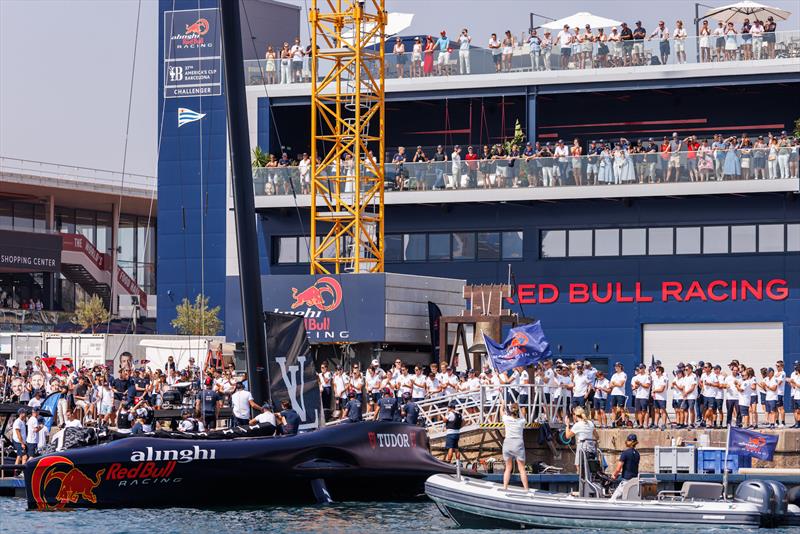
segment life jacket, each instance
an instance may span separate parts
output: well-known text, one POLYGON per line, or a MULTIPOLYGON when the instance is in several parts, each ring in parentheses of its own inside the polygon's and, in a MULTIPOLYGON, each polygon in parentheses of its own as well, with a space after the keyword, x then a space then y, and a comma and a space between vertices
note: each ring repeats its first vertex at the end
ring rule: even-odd
POLYGON ((446 421, 446 429, 453 430, 457 430, 461 429, 463 422, 463 418, 460 413, 454 411, 455 415, 454 420, 450 421, 450 420, 446 421))

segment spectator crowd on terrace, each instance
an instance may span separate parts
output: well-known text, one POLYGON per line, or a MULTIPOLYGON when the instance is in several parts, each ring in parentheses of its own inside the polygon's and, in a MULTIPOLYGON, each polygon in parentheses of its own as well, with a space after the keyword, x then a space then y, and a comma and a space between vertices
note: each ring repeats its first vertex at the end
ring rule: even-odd
MULTIPOLYGON (((586 144, 575 138, 571 144, 562 140, 461 147, 457 145, 446 151, 441 144, 431 151, 419 146, 411 153, 401 146, 385 164, 385 179, 387 186, 396 190, 434 190, 472 188, 545 187, 575 185, 602 185, 636 183, 698 182, 732 180, 759 180, 797 178, 800 140, 783 131, 777 134, 724 136, 718 133, 708 137, 691 134, 682 136, 675 132, 668 136, 631 140, 625 138, 592 140, 586 144)), ((309 192, 311 176, 311 161, 306 153, 299 155, 299 161, 290 159, 286 152, 279 159, 270 155, 264 169, 257 174, 264 180, 256 194, 305 194, 309 192)), ((352 176, 354 163, 348 154, 341 163, 341 175, 352 176)), ((322 172, 334 176, 337 171, 332 166, 322 172)))
POLYGON ((342 419, 357 423, 365 417, 418 423, 421 412, 418 403, 441 400, 450 403, 457 398, 483 398, 487 406, 495 406, 501 397, 505 403, 517 403, 525 416, 528 409, 539 409, 543 404, 552 406, 553 422, 567 421, 579 407, 598 428, 627 427, 657 429, 722 428, 729 425, 753 428, 773 428, 786 426, 785 398, 789 398, 795 417, 793 428, 800 428, 800 361, 794 362, 792 373, 785 372, 783 361, 778 361, 771 367, 756 370, 734 359, 724 366, 712 362, 692 361, 677 364, 670 374, 657 359, 648 366, 640 363, 629 375, 619 361, 608 372, 595 368, 589 360, 581 359, 566 364, 562 359, 549 359, 530 367, 520 367, 501 373, 487 366, 480 372, 472 369, 460 373, 445 361, 437 364, 408 366, 398 359, 385 371, 375 359, 363 372, 359 363, 354 363, 349 371, 337 366, 332 373, 325 362, 318 373, 323 405, 327 408, 335 408, 342 419), (667 400, 671 400, 672 414, 667 414, 667 400), (537 396, 541 404, 534 403, 537 396))
MULTIPOLYGON (((556 70, 601 68, 695 62, 695 58, 687 58, 687 44, 691 39, 696 41, 689 49, 694 50, 700 63, 746 60, 775 59, 779 53, 778 25, 772 15, 763 20, 746 18, 740 23, 703 20, 698 35, 691 37, 683 20, 676 20, 672 25, 661 19, 654 28, 646 29, 638 19, 632 26, 625 22, 609 28, 573 27, 565 25, 559 30, 535 28, 519 37, 508 30, 481 38, 472 35, 467 27, 453 35, 442 29, 438 36, 430 35, 410 38, 392 37, 386 41, 387 75, 402 78, 473 74, 481 71, 472 68, 472 61, 479 53, 490 56, 496 72, 508 72, 514 70, 556 70), (527 51, 528 59, 514 61, 515 56, 525 56, 527 51)), ((285 42, 279 47, 268 46, 260 70, 265 84, 309 83, 311 79, 311 63, 313 56, 311 45, 302 45, 299 36, 292 44, 285 42)), ((792 55, 797 51, 786 49, 785 54, 792 55)))

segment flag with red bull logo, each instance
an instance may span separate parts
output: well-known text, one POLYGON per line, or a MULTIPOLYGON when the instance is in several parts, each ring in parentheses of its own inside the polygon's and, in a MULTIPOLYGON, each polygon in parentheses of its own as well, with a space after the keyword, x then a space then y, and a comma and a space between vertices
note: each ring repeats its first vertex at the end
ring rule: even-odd
POLYGON ((546 358, 551 355, 551 349, 542 329, 540 321, 534 323, 520 326, 511 329, 503 343, 499 344, 484 334, 484 341, 494 369, 501 373, 518 366, 529 366, 546 358))
POLYGON ((766 461, 772 461, 778 440, 778 435, 772 435, 764 434, 751 430, 732 427, 730 429, 728 447, 729 453, 736 454, 745 454, 766 461))

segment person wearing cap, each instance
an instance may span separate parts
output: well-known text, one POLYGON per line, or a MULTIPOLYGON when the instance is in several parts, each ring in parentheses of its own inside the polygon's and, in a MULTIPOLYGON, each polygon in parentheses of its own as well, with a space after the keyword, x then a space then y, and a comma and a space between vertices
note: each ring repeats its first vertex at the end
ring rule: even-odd
POLYGON ((642 22, 640 20, 635 22, 635 28, 632 30, 633 34, 633 44, 632 61, 634 65, 641 65, 645 64, 644 40, 647 36, 646 29, 642 26, 642 22))
POLYGON ((378 407, 374 419, 380 421, 393 421, 397 419, 400 411, 399 400, 393 396, 391 388, 385 387, 383 391, 383 394, 378 401, 378 407))
POLYGON ((584 365, 582 361, 577 361, 575 364, 575 369, 572 375, 571 408, 573 412, 579 407, 582 408, 586 408, 586 400, 588 397, 591 383, 587 374, 584 369, 584 365))
POLYGON ((614 372, 611 377, 610 382, 611 389, 610 396, 611 400, 612 418, 615 422, 622 418, 626 402, 626 396, 625 387, 627 383, 627 375, 621 362, 614 363, 614 372))
POLYGON ((541 60, 542 58, 542 41, 536 29, 531 29, 527 42, 529 46, 529 52, 531 64, 531 70, 535 72, 542 70, 541 60))
POLYGON ((770 429, 775 429, 776 420, 778 395, 778 381, 775 375, 775 370, 771 367, 767 369, 766 376, 760 385, 765 392, 765 401, 764 403, 767 415, 767 422, 770 429))
POLYGON ((470 74, 470 50, 471 36, 470 36, 467 28, 463 28, 461 33, 458 38, 459 48, 459 72, 461 75, 470 74))
POLYGON ((612 389, 609 381, 602 370, 597 370, 595 377, 592 383, 593 397, 592 403, 593 405, 593 414, 597 425, 601 428, 607 428, 608 424, 607 418, 608 402, 608 397, 612 389))
POLYGON ((781 428, 785 428, 785 414, 784 397, 786 382, 786 374, 784 368, 784 364, 782 360, 778 360, 775 364, 776 371, 775 376, 777 383, 777 392, 778 396, 777 403, 777 426, 781 428))
POLYGON ((415 400, 410 395, 406 394, 404 396, 404 402, 400 409, 402 420, 404 423, 416 426, 418 422, 420 413, 420 409, 415 400))
POLYGON ((397 151, 392 158, 392 162, 394 166, 395 178, 395 183, 398 190, 402 191, 405 186, 407 175, 407 171, 403 168, 407 160, 407 156, 404 146, 399 146, 397 151))
POLYGON ((412 164, 416 181, 416 188, 419 190, 426 190, 429 184, 426 178, 427 174, 427 165, 421 165, 424 163, 428 162, 429 160, 422 146, 417 146, 414 154, 412 158, 412 164))
POLYGON ((751 405, 754 394, 755 381, 753 368, 741 368, 743 369, 734 382, 734 386, 737 392, 737 411, 741 418, 738 424, 739 428, 743 425, 748 428, 752 428, 751 411, 751 405))
POLYGON ((729 373, 723 376, 724 390, 724 399, 726 415, 726 427, 730 427, 734 423, 741 428, 742 416, 742 412, 738 409, 740 393, 736 385, 742 381, 739 365, 732 362, 729 365, 729 373))
POLYGON ((435 47, 439 52, 437 59, 437 71, 438 75, 442 75, 449 74, 450 50, 450 40, 447 36, 445 30, 441 30, 439 39, 435 42, 435 47))
POLYGON ((711 420, 713 427, 722 426, 725 388, 726 390, 725 380, 721 373, 721 365, 714 365, 712 369, 712 377, 710 381, 711 390, 703 393, 707 401, 708 407, 713 409, 711 416, 711 420), (712 402, 708 402, 709 396, 712 402))
POLYGON ((467 151, 463 159, 465 161, 468 178, 467 188, 477 188, 478 175, 479 157, 473 146, 468 146, 467 151))
MULTIPOLYGON (((181 420, 178 424, 177 430, 180 432, 197 432, 199 429, 199 424, 197 420, 192 415, 192 411, 188 409, 181 410, 181 420)), ((251 420, 250 424, 254 424, 251 420)))
POLYGON ((683 150, 683 140, 679 139, 677 132, 673 132, 669 144, 669 158, 665 178, 665 182, 670 182, 674 171, 675 181, 678 181, 680 177, 681 159, 681 153, 683 150))
POLYGON ((393 49, 393 54, 395 58, 396 70, 396 75, 398 79, 404 78, 404 73, 407 56, 406 55, 405 46, 401 38, 402 37, 397 36, 395 42, 393 49))
POLYGON ((17 411, 17 416, 12 426, 12 442, 16 452, 16 456, 15 465, 21 465, 25 464, 28 458, 27 439, 27 430, 28 428, 26 422, 28 418, 28 412, 26 408, 19 408, 17 411))
POLYGON ((697 406, 699 406, 700 415, 699 419, 701 419, 699 426, 701 427, 712 426, 708 421, 709 417, 712 417, 714 401, 713 392, 713 386, 708 382, 713 380, 712 363, 700 361, 699 366, 701 371, 698 377, 698 393, 697 406))
POLYGON ((255 402, 251 393, 245 389, 241 382, 236 382, 236 390, 231 397, 231 405, 235 424, 243 426, 248 424, 251 418, 251 414, 250 407, 259 410, 260 406, 255 402))
POLYGON ((621 23, 620 39, 622 43, 624 58, 624 65, 628 66, 632 65, 633 36, 633 32, 626 22, 621 23))
POLYGON ((461 147, 458 145, 454 145, 451 157, 451 173, 446 186, 447 189, 458 189, 461 185, 462 170, 461 153, 461 147))
POLYGON ((790 428, 800 428, 800 361, 794 361, 794 370, 787 381, 791 387, 792 406, 794 413, 795 424, 790 428))
MULTIPOLYGON (((457 461, 460 457, 459 445, 460 431, 463 424, 463 418, 457 409, 457 402, 453 400, 449 403, 447 412, 444 416, 446 436, 446 442, 445 446, 447 450, 445 461, 449 463, 452 462, 454 455, 457 461)), ((451 366, 449 370, 453 368, 451 366)))
POLYGON ((580 474, 580 451, 592 452, 596 451, 596 444, 599 437, 595 426, 593 422, 589 420, 583 407, 578 406, 573 410, 574 424, 570 425, 569 419, 566 420, 565 437, 569 439, 575 437, 576 445, 574 466, 576 466, 576 471, 580 474))
POLYGON ((431 159, 433 161, 433 165, 435 176, 435 180, 432 187, 433 190, 439 190, 444 189, 445 185, 443 177, 445 172, 446 164, 448 159, 445 153, 442 145, 438 145, 431 159))
POLYGON ((654 417, 652 427, 656 427, 662 430, 666 430, 667 418, 666 407, 669 378, 665 375, 665 371, 659 360, 656 363, 655 373, 651 375, 651 391, 653 403, 654 417))
POLYGON ((342 419, 351 423, 355 423, 363 421, 362 410, 362 403, 358 399, 354 391, 351 390, 348 394, 348 401, 344 408, 342 415, 342 419))
POLYGON ((215 430, 217 421, 222 404, 222 396, 213 387, 213 382, 209 381, 204 384, 204 388, 200 393, 196 402, 196 411, 201 414, 204 425, 207 430, 215 430))
POLYGON ((648 40, 652 40, 654 36, 657 37, 659 42, 659 48, 661 64, 666 66, 670 53, 670 46, 669 41, 670 37, 670 33, 663 20, 660 20, 657 27, 649 36, 648 40))
POLYGON ((692 362, 684 368, 684 375, 682 383, 684 398, 682 404, 683 408, 687 413, 684 425, 688 425, 688 428, 694 428, 697 417, 695 409, 699 392, 698 379, 694 372, 694 362, 692 362))
POLYGON ((621 453, 614 470, 612 474, 612 479, 621 481, 620 482, 610 500, 615 500, 622 496, 622 490, 624 482, 637 478, 639 473, 640 453, 635 449, 638 443, 638 439, 637 435, 632 433, 628 435, 625 443, 627 448, 621 453))

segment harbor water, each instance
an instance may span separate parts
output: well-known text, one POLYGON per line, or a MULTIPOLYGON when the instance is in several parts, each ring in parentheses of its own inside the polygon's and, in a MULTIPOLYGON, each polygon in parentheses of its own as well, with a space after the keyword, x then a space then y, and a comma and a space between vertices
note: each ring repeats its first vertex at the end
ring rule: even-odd
MULTIPOLYGON (((114 534, 152 532, 166 533, 219 534, 225 532, 260 532, 281 533, 312 532, 353 533, 384 532, 388 534, 411 532, 455 533, 459 531, 450 520, 441 515, 434 504, 426 501, 407 503, 342 503, 314 506, 251 507, 231 509, 179 509, 173 508, 102 510, 77 510, 62 512, 49 512, 27 511, 25 500, 20 498, 0 498, 0 533, 73 532, 100 532, 114 534)), ((773 534, 788 534, 794 530, 787 528, 761 531, 773 534)), ((503 530, 470 530, 463 532, 501 534, 503 530)), ((675 533, 696 532, 684 528, 670 531, 675 533)), ((586 529, 587 533, 606 533, 611 531, 586 529)), ((713 526, 709 525, 702 533, 715 532, 713 526)), ((631 533, 652 531, 630 530, 631 533)))

